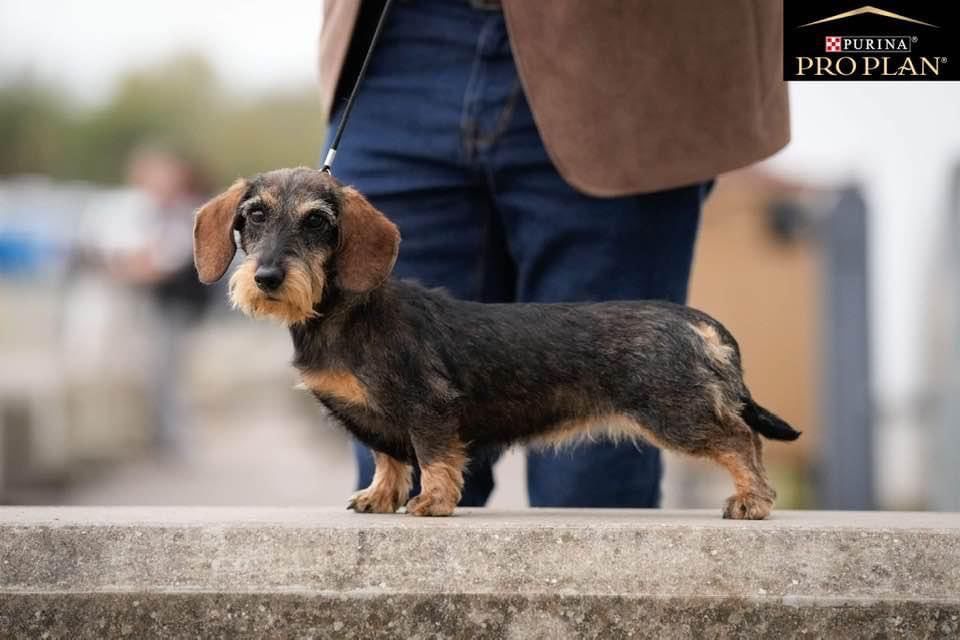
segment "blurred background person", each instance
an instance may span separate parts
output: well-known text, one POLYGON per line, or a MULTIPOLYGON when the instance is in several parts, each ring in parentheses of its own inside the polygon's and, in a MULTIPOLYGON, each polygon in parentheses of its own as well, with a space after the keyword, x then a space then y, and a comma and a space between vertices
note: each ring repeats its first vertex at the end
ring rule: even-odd
POLYGON ((200 319, 212 291, 198 282, 192 256, 192 234, 194 213, 209 192, 203 172, 183 154, 159 145, 143 145, 131 152, 127 167, 127 181, 139 197, 128 205, 132 209, 125 214, 136 219, 131 241, 105 255, 105 263, 111 276, 121 283, 141 289, 149 299, 150 307, 147 316, 151 324, 150 363, 145 369, 150 380, 149 400, 152 410, 152 444, 164 453, 182 453, 191 420, 184 397, 184 352, 187 333, 200 319))

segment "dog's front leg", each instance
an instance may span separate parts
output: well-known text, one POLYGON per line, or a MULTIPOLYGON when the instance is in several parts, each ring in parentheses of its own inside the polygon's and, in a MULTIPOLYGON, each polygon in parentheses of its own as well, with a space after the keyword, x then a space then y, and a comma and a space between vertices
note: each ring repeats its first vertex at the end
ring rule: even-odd
POLYGON ((413 435, 413 444, 417 455, 420 472, 421 492, 407 503, 407 512, 416 516, 448 516, 452 514, 460 499, 464 482, 463 475, 467 459, 464 445, 455 435, 450 437, 439 437, 435 434, 413 435))
POLYGON ((394 513, 408 498, 411 488, 412 467, 384 453, 374 452, 375 466, 375 471, 373 479, 369 487, 354 494, 348 504, 348 508, 360 513, 394 513))

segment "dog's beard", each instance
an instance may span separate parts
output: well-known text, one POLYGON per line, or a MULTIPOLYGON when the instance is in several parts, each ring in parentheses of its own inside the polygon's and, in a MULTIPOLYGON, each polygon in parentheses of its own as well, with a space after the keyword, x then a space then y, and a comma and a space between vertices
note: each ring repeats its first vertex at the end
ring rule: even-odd
POLYGON ((254 277, 257 266, 255 258, 247 258, 230 278, 229 293, 232 305, 251 317, 268 317, 280 320, 287 325, 298 324, 316 316, 313 306, 321 301, 324 286, 323 271, 311 269, 302 263, 295 261, 287 265, 284 281, 280 288, 273 292, 266 293, 257 286, 254 277))

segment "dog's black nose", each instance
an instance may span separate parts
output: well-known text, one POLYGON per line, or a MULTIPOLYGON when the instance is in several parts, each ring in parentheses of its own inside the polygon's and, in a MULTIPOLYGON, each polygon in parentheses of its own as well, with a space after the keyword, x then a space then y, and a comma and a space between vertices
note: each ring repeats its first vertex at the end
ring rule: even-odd
POLYGON ((277 289, 283 282, 285 275, 284 271, 280 266, 261 265, 256 270, 254 277, 255 282, 260 289, 268 292, 277 289))

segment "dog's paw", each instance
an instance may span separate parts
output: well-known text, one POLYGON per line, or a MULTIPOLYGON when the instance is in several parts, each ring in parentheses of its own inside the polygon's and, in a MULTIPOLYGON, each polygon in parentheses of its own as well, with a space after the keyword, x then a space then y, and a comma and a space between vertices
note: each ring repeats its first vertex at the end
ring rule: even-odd
POLYGON ((353 494, 348 502, 347 509, 352 510, 358 513, 395 513, 402 503, 402 499, 398 496, 386 491, 379 491, 369 488, 353 494))
POLYGON ((417 516, 448 516, 452 514, 456 506, 457 501, 451 497, 446 497, 433 494, 420 494, 411 499, 407 504, 406 509, 407 513, 417 516))
POLYGON ((737 494, 727 498, 723 512, 723 518, 727 519, 750 520, 761 520, 766 518, 770 513, 772 509, 774 500, 770 497, 753 494, 737 494))

